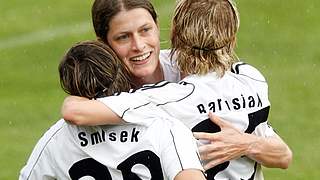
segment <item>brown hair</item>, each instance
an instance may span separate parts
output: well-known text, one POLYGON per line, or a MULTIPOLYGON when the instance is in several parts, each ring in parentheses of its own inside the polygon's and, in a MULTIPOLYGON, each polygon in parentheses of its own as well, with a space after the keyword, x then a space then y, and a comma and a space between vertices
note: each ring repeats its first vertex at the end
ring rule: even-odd
POLYGON ((71 95, 81 96, 89 98, 96 98, 100 96, 108 96, 117 92, 128 91, 131 87, 129 76, 129 72, 124 64, 117 57, 110 47, 101 42, 95 41, 85 41, 76 44, 70 49, 62 59, 59 65, 60 84, 63 90, 67 93, 71 95))
POLYGON ((97 37, 104 42, 107 43, 107 35, 109 28, 109 24, 112 18, 118 13, 123 10, 131 10, 137 8, 143 8, 147 10, 151 15, 156 24, 157 22, 157 14, 153 6, 149 0, 95 0, 92 6, 91 12, 92 14, 92 19, 95 32, 97 37))
POLYGON ((234 4, 229 0, 181 0, 176 6, 172 22, 171 38, 172 46, 172 50, 171 54, 177 54, 177 63, 181 71, 188 74, 205 74, 211 71, 215 71, 219 76, 223 76, 226 70, 230 69, 231 65, 237 60, 234 50, 236 43, 236 36, 239 26, 238 12, 234 4))

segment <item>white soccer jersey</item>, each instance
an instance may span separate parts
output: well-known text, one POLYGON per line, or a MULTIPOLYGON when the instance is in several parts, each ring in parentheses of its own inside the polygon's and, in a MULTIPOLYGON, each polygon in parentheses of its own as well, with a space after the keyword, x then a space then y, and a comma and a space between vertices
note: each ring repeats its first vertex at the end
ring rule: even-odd
MULTIPOLYGON (((165 81, 154 84, 145 85, 141 88, 131 93, 121 93, 117 95, 99 99, 127 122, 138 122, 142 120, 144 116, 148 116, 148 113, 158 111, 159 116, 162 114, 168 114, 180 120, 195 132, 215 132, 220 131, 220 128, 211 122, 208 116, 209 111, 213 112, 217 115, 230 122, 242 132, 251 133, 258 136, 267 137, 274 135, 273 129, 267 124, 267 120, 270 104, 268 97, 268 87, 265 79, 259 71, 253 67, 244 63, 240 62, 234 64, 231 71, 226 72, 222 78, 218 78, 215 73, 210 73, 202 76, 194 75, 188 76, 178 83, 170 83, 165 81)), ((262 180, 263 177, 260 164, 246 157, 241 158, 224 163, 213 168, 207 171, 208 179, 230 179, 235 180, 246 179, 253 179, 262 180)))
POLYGON ((141 124, 129 124, 114 126, 106 126, 84 127, 77 126, 66 123, 64 120, 60 120, 48 130, 38 142, 33 151, 25 167, 21 170, 19 180, 72 179, 77 179, 89 177, 99 180, 118 180, 139 179, 143 180, 152 179, 168 179, 173 180, 176 175, 181 171, 185 169, 202 169, 195 141, 190 130, 185 125, 177 123, 177 119, 173 121, 168 118, 155 118, 152 116, 141 124))
POLYGON ((164 76, 164 80, 171 82, 177 82, 181 80, 180 72, 178 68, 175 60, 176 56, 173 56, 173 58, 171 61, 170 52, 172 50, 168 49, 163 49, 165 50, 160 50, 159 59, 163 72, 164 76))

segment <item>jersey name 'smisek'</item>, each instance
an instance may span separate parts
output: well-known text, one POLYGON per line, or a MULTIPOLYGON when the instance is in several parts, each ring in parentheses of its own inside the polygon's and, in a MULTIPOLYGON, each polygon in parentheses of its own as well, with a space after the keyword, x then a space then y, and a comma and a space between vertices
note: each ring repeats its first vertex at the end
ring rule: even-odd
POLYGON ((108 140, 111 141, 128 142, 138 142, 138 136, 140 132, 141 131, 136 130, 136 128, 132 128, 131 131, 131 132, 123 130, 123 131, 116 133, 118 132, 107 132, 102 129, 100 130, 102 131, 97 131, 93 133, 89 134, 83 131, 78 133, 78 137, 80 141, 80 145, 83 147, 87 146, 88 145, 93 145, 108 141, 108 140))

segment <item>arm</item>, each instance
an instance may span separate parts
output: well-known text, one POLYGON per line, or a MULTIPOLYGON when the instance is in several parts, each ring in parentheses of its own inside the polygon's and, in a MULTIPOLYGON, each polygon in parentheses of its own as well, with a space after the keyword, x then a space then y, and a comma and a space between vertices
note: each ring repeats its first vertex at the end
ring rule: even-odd
POLYGON ((77 125, 92 125, 115 124, 119 124, 123 122, 123 120, 115 113, 112 110, 102 103, 96 100, 90 100, 86 98, 82 97, 74 96, 69 96, 67 97, 66 97, 63 103, 61 111, 62 115, 62 116, 65 120, 77 125))
POLYGON ((272 137, 266 138, 260 137, 253 135, 247 134, 251 136, 253 136, 248 138, 249 146, 248 150, 246 154, 248 157, 255 160, 261 164, 266 167, 273 168, 279 168, 286 169, 290 166, 289 165, 292 160, 292 153, 290 149, 282 139, 276 134, 272 137))
POLYGON ((204 175, 201 170, 193 169, 188 169, 184 170, 178 173, 176 177, 175 176, 174 180, 188 180, 192 179, 193 180, 206 180, 206 179, 204 175))
POLYGON ((280 168, 287 169, 292 159, 292 153, 290 149, 283 141, 278 135, 271 137, 265 138, 254 135, 241 132, 235 128, 230 124, 224 121, 210 113, 209 115, 211 120, 215 123, 221 127, 221 131, 217 133, 193 133, 197 139, 203 139, 211 141, 211 143, 203 146, 199 147, 200 154, 202 160, 211 160, 205 165, 204 169, 209 169, 217 165, 230 160, 238 158, 244 155, 254 160, 267 167, 280 168))

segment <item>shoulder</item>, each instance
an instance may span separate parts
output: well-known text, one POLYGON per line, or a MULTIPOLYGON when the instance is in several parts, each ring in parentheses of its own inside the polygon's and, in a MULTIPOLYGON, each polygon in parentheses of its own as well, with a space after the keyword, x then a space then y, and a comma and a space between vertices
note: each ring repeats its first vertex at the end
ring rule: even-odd
POLYGON ((66 139, 65 135, 67 123, 62 119, 61 119, 58 121, 48 129, 38 141, 36 145, 33 150, 33 152, 35 156, 42 156, 42 152, 43 153, 46 151, 52 151, 56 148, 56 144, 55 144, 58 140, 63 141, 67 140, 66 139))
POLYGON ((26 165, 23 168, 20 173, 20 178, 24 179, 25 178, 32 176, 38 176, 42 175, 40 174, 35 173, 40 171, 41 169, 41 173, 45 173, 51 172, 52 168, 50 168, 52 163, 51 160, 52 160, 51 153, 52 155, 52 150, 55 146, 54 142, 55 142, 57 136, 62 136, 61 132, 67 124, 63 119, 61 119, 58 121, 46 131, 36 144, 28 160, 26 165))
POLYGON ((171 50, 169 49, 162 49, 161 51, 160 49, 160 53, 159 56, 160 60, 170 59, 170 54, 171 50))
POLYGON ((246 76, 253 79, 258 81, 262 81, 265 82, 266 80, 265 78, 259 70, 251 65, 241 61, 236 63, 235 63, 232 65, 231 72, 235 74, 246 76))
POLYGON ((48 141, 50 141, 53 137, 58 136, 60 131, 68 124, 62 119, 61 119, 58 121, 48 129, 45 133, 41 138, 41 140, 48 141))
POLYGON ((172 51, 169 49, 165 49, 160 51, 159 58, 160 63, 163 70, 165 80, 172 82, 177 82, 181 80, 180 73, 180 72, 176 63, 176 57, 174 56, 171 57, 170 52, 172 51))

